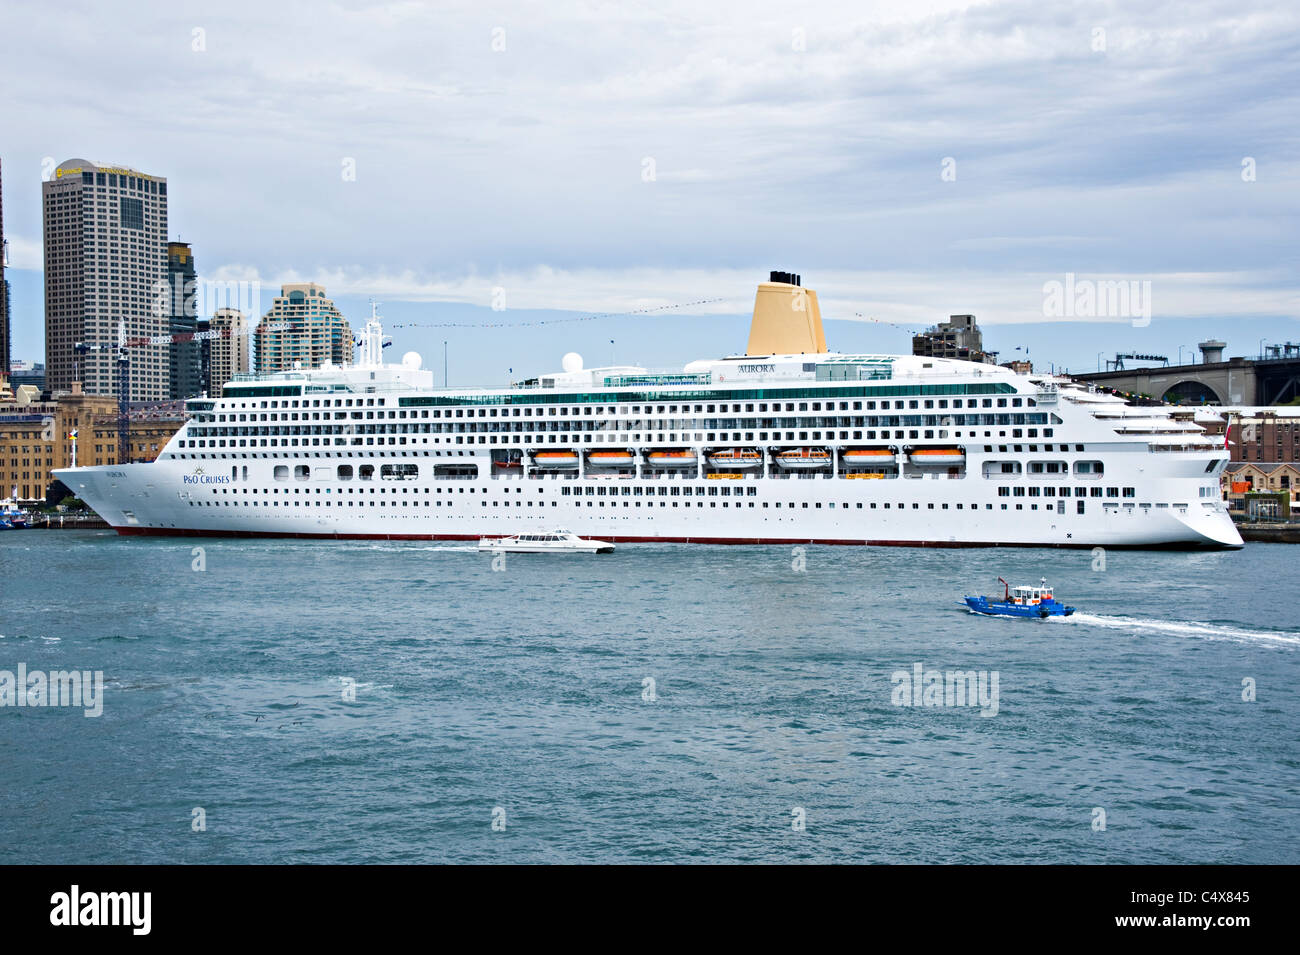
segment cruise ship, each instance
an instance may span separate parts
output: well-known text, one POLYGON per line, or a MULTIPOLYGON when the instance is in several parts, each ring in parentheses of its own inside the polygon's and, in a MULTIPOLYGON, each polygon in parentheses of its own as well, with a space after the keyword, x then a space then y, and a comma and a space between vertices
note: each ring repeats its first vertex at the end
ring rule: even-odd
POLYGON ((1243 543, 1221 500, 1220 480, 1229 452, 1195 425, 1157 407, 1136 407, 1065 379, 954 359, 828 352, 816 293, 790 273, 776 272, 758 286, 746 352, 720 359, 692 361, 679 372, 655 373, 634 365, 586 368, 578 354, 564 355, 560 371, 499 388, 436 388, 418 353, 385 365, 377 312, 366 326, 357 363, 229 381, 219 395, 189 400, 189 418, 153 462, 63 469, 54 473, 121 534, 458 540, 541 532, 561 525, 610 542, 1174 548, 1237 548, 1243 543))

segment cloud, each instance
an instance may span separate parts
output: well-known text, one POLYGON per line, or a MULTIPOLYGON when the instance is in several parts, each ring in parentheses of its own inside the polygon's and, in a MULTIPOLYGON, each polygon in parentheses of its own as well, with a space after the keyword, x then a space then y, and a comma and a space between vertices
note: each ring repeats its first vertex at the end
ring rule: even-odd
MULTIPOLYGON (((491 307, 496 289, 503 290, 507 309, 613 313, 672 306, 697 315, 746 315, 752 310, 755 285, 768 277, 762 268, 664 270, 653 268, 610 269, 534 267, 528 269, 436 276, 414 272, 373 272, 356 266, 312 273, 286 272, 267 277, 248 267, 217 270, 215 279, 260 281, 266 301, 282 284, 311 281, 323 284, 332 297, 364 296, 386 301, 442 302, 491 307)), ((1066 273, 1000 273, 956 272, 940 276, 927 272, 818 271, 803 276, 805 286, 817 289, 824 319, 919 326, 929 325, 956 313, 975 313, 983 325, 1078 321, 1073 317, 1044 314, 1045 283, 1066 281, 1066 273)), ((1077 273, 1074 282, 1150 282, 1153 314, 1157 319, 1220 317, 1263 318, 1300 313, 1300 289, 1289 271, 1197 273, 1077 273)), ((1128 316, 1093 319, 1098 323, 1130 321, 1128 316)))
POLYGON ((1283 314, 1293 307, 1300 172, 1294 116, 1300 113, 1300 10, 1289 4, 1202 0, 1131 7, 1091 0, 1066 7, 1032 2, 758 3, 607 5, 565 1, 490 11, 475 3, 257 4, 234 0, 207 10, 172 4, 133 18, 92 3, 65 3, 58 18, 14 17, 0 39, 0 83, 19 91, 40 76, 41 96, 12 97, 6 105, 5 201, 12 259, 39 268, 39 246, 14 237, 40 234, 38 171, 42 157, 114 158, 169 178, 170 232, 192 243, 201 274, 324 279, 331 292, 483 303, 494 283, 537 307, 603 309, 722 296, 743 312, 756 278, 777 267, 815 276, 829 306, 927 324, 950 311, 977 311, 985 321, 1031 320, 1045 280, 1067 273, 1151 278, 1156 302, 1182 314, 1283 314), (1242 179, 1242 158, 1256 160, 1256 180, 1242 179), (955 159, 956 180, 940 178, 944 157, 955 159), (644 158, 655 159, 655 181, 642 180, 644 158))

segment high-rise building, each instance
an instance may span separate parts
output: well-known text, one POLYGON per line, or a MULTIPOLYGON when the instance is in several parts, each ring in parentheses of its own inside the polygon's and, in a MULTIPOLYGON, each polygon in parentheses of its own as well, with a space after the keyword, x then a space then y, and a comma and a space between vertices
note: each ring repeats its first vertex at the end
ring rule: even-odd
POLYGON ((0 168, 0 378, 8 378, 10 371, 11 355, 12 315, 10 303, 11 290, 4 273, 8 252, 7 242, 4 232, 3 205, 3 185, 2 168, 0 168))
POLYGON ((348 322, 332 301, 327 298, 323 287, 314 283, 283 285, 281 295, 274 299, 272 307, 261 320, 255 332, 255 362, 257 374, 262 375, 299 368, 312 370, 328 362, 338 365, 350 364, 353 353, 353 335, 348 322))
MULTIPOLYGON (((89 395, 116 395, 118 322, 124 322, 127 339, 153 339, 167 335, 171 315, 159 291, 167 288, 167 180, 119 166, 101 166, 82 159, 70 159, 57 167, 52 178, 42 184, 44 231, 44 261, 47 387, 55 391, 68 391, 76 374, 89 395), (89 347, 79 353, 79 342, 89 347)), ((166 342, 129 347, 131 401, 165 400, 170 396, 170 350, 166 342)))
POLYGON ((198 330, 197 274, 191 249, 188 243, 172 241, 167 244, 167 278, 169 297, 169 329, 172 339, 170 346, 170 399, 183 399, 198 395, 202 392, 201 343, 193 337, 198 330))
POLYGON ((5 278, 0 284, 0 378, 8 377, 12 369, 12 344, 11 340, 12 318, 12 293, 11 282, 5 278))
POLYGON ((198 346, 199 352, 199 389, 198 394, 205 395, 214 394, 211 390, 211 341, 208 336, 211 330, 210 318, 202 318, 197 319, 198 346))
POLYGON ((949 321, 934 326, 913 338, 913 356, 949 358, 984 363, 995 363, 997 353, 983 351, 982 334, 973 315, 951 315, 949 321))
POLYGON ((210 396, 220 396, 225 383, 236 375, 250 374, 248 326, 246 316, 236 308, 216 308, 209 322, 211 338, 206 342, 210 351, 207 392, 210 396))

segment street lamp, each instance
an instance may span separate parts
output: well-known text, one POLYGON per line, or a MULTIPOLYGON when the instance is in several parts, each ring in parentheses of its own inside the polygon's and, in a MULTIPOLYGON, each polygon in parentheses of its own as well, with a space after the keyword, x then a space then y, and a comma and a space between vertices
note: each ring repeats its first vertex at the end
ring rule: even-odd
POLYGON ((1097 371, 1100 372, 1101 370, 1101 357, 1104 352, 1097 352, 1097 371))

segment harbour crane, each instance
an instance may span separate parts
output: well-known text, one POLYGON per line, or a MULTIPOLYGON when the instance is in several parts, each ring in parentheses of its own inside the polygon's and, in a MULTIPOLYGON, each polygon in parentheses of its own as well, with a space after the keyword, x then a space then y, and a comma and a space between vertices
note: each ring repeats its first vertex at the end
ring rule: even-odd
POLYGON ((117 341, 116 345, 80 342, 74 344, 74 380, 81 383, 84 372, 84 358, 90 351, 108 351, 115 348, 117 352, 117 372, 118 410, 117 417, 118 463, 130 463, 130 387, 128 345, 124 321, 119 320, 117 341))

